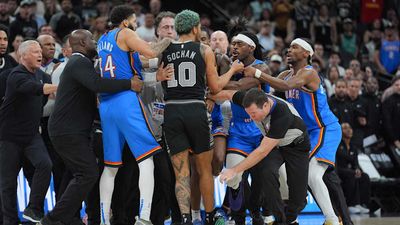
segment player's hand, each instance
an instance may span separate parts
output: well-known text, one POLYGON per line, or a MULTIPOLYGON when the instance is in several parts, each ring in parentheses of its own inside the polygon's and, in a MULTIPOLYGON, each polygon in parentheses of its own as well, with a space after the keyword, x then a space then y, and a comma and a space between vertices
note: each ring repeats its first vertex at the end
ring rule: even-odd
POLYGON ((159 67, 156 73, 156 77, 157 81, 162 81, 171 80, 174 75, 174 67, 170 64, 165 67, 164 68, 164 63, 162 62, 159 67))
POLYGON ((232 69, 234 73, 240 73, 242 72, 244 68, 244 64, 240 62, 238 61, 240 60, 236 60, 232 63, 231 68, 232 69))
POLYGON ((254 78, 255 72, 256 72, 256 68, 255 68, 251 66, 248 66, 244 68, 244 74, 246 77, 250 77, 254 78))
POLYGON ((223 182, 227 182, 235 177, 238 174, 232 169, 224 169, 220 174, 220 182, 223 183, 223 182))
POLYGON ((143 85, 143 81, 138 78, 140 77, 136 76, 133 76, 131 79, 131 90, 136 91, 134 92, 140 93, 142 91, 143 85))
POLYGON ((210 113, 212 112, 215 105, 215 102, 212 100, 207 98, 206 100, 206 104, 208 112, 210 113))

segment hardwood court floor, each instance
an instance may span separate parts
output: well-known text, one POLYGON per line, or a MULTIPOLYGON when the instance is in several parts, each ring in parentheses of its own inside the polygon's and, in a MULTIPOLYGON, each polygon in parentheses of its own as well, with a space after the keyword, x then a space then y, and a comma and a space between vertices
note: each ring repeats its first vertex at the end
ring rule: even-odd
MULTIPOLYGON (((400 217, 372 217, 372 218, 367 215, 355 215, 351 217, 355 225, 400 225, 400 217)), ((319 214, 315 215, 301 215, 299 219, 299 224, 302 225, 322 225, 324 220, 323 216, 319 214)))

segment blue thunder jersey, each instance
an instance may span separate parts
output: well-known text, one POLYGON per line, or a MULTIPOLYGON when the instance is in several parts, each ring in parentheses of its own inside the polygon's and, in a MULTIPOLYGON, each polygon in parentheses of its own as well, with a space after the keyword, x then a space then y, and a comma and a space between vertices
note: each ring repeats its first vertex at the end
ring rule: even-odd
POLYGON ((393 41, 382 40, 382 45, 380 49, 380 60, 386 70, 390 73, 394 73, 397 69, 400 64, 400 42, 399 40, 393 41))
MULTIPOLYGON (((117 44, 117 35, 121 29, 117 28, 106 33, 101 36, 98 42, 97 48, 99 57, 101 76, 108 79, 131 79, 134 75, 138 75, 142 79, 141 71, 142 65, 139 58, 139 54, 136 52, 131 52, 125 51, 119 48, 117 44)), ((113 95, 103 93, 102 96, 113 95)))
MULTIPOLYGON (((257 135, 261 135, 261 133, 257 126, 255 124, 242 106, 236 104, 231 101, 231 108, 232 114, 231 125, 229 130, 229 134, 234 134, 242 136, 247 136, 251 134, 255 136, 257 135), (252 123, 252 126, 246 126, 244 127, 240 126, 235 126, 236 121, 237 122, 241 122, 252 123), (243 128, 247 128, 245 130, 241 129, 243 128)), ((243 78, 243 74, 235 74, 233 78, 235 81, 239 80, 243 78)), ((255 65, 264 64, 264 62, 260 60, 256 59, 251 65, 255 65)), ((264 91, 268 90, 269 92, 269 85, 264 85, 264 83, 261 87, 264 91)))
MULTIPOLYGON (((333 123, 338 122, 338 120, 335 116, 331 111, 327 102, 327 96, 321 83, 317 91, 312 92, 302 89, 294 89, 286 91, 285 93, 287 101, 294 105, 295 108, 298 112, 304 121, 307 127, 308 131, 318 128, 321 128, 333 123)), ((290 74, 292 75, 287 76, 286 80, 290 78, 294 74, 290 74)), ((307 69, 312 69, 312 66, 306 66, 307 69)))

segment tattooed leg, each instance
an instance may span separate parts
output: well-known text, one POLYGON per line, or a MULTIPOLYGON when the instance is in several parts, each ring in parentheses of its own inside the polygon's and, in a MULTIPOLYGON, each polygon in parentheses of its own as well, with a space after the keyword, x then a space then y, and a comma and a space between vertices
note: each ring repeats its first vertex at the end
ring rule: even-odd
POLYGON ((180 210, 182 214, 190 214, 190 175, 189 156, 189 152, 190 151, 186 150, 182 152, 171 156, 171 159, 175 174, 176 180, 175 191, 180 210))
POLYGON ((212 173, 212 168, 213 150, 205 152, 195 155, 196 167, 199 177, 200 190, 203 198, 204 205, 206 212, 212 212, 214 209, 214 181, 212 173))

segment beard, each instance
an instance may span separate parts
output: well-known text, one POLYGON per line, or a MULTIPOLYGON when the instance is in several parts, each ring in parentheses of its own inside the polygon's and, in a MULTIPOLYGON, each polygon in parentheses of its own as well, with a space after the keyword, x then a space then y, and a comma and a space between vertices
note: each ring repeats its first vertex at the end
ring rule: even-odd
POLYGON ((135 27, 131 24, 129 24, 127 28, 132 29, 130 30, 136 31, 136 27, 135 27))

